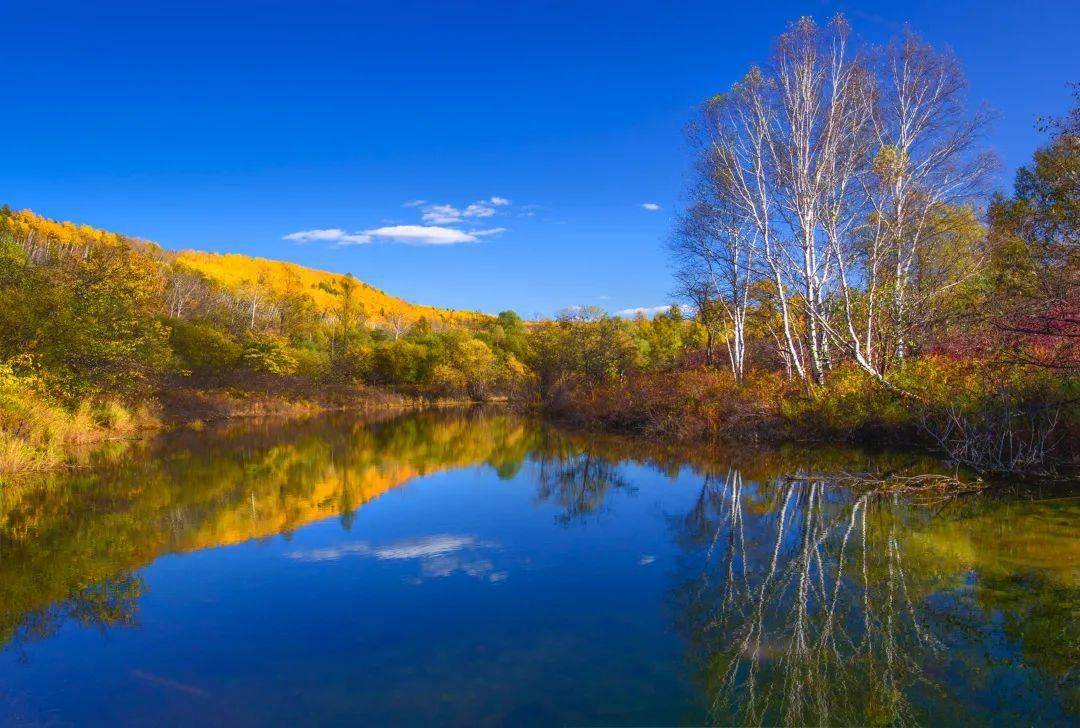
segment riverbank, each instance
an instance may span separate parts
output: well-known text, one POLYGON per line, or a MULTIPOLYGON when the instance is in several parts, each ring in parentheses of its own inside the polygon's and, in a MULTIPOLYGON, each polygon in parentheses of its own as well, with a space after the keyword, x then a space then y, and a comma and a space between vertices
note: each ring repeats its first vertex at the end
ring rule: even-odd
POLYGON ((756 373, 737 383, 729 373, 701 367, 642 373, 602 382, 564 382, 546 392, 539 405, 545 417, 575 428, 631 434, 666 443, 720 442, 728 444, 841 443, 929 450, 983 473, 1011 473, 1041 476, 1075 477, 1080 463, 1080 409, 1068 382, 1037 371, 1018 376, 1015 369, 997 369, 984 363, 928 357, 912 363, 892 381, 903 394, 874 381, 852 367, 841 367, 832 373, 828 386, 810 387, 772 372, 756 373))
MULTIPOLYGON (((538 394, 523 393, 511 403, 515 409, 536 411, 550 421, 577 430, 629 435, 652 445, 723 444, 728 446, 808 444, 913 449, 931 452, 983 474, 1017 474, 1044 477, 1075 477, 1078 472, 1080 429, 1076 400, 1059 379, 1032 373, 1018 379, 1014 370, 996 371, 984 363, 927 358, 912 362, 892 382, 910 394, 902 396, 850 367, 837 367, 824 387, 807 387, 778 373, 758 372, 738 383, 724 370, 701 367, 642 372, 604 381, 566 379, 538 394)), ((300 377, 253 375, 210 380, 175 377, 162 381, 153 397, 135 405, 108 400, 62 407, 23 377, 7 377, 0 381, 0 473, 47 470, 88 464, 90 454, 104 444, 137 441, 164 429, 198 429, 211 422, 254 417, 300 418, 337 410, 363 413, 476 404, 471 400, 424 397, 370 385, 319 383, 300 377)))
POLYGON ((134 405, 112 400, 97 402, 84 401, 72 407, 59 403, 21 377, 0 377, 0 476, 86 466, 104 448, 112 444, 142 440, 168 430, 181 428, 200 429, 208 423, 246 418, 269 417, 287 419, 308 417, 329 412, 348 412, 368 413, 464 405, 472 403, 454 399, 433 399, 407 395, 384 388, 360 385, 318 384, 299 378, 250 377, 246 382, 222 380, 195 384, 176 379, 165 383, 154 397, 134 405))

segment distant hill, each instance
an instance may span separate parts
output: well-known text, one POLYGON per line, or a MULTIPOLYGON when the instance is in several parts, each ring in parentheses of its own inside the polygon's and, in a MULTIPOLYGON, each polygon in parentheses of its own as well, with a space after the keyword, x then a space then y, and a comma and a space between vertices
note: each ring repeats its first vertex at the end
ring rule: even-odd
MULTIPOLYGON (((177 262, 199 272, 226 289, 235 290, 256 281, 261 282, 277 295, 302 292, 311 298, 319 309, 325 311, 339 306, 340 289, 347 276, 302 266, 294 263, 235 254, 219 254, 190 250, 174 254, 177 262)), ((362 303, 372 323, 381 323, 391 316, 397 315, 414 322, 422 317, 451 324, 468 325, 489 318, 486 314, 415 304, 394 296, 354 278, 356 299, 362 303)))
POLYGON ((350 276, 305 267, 294 263, 236 254, 221 254, 190 250, 175 252, 150 241, 71 222, 53 220, 36 214, 29 210, 11 212, 7 225, 14 227, 10 232, 32 251, 35 241, 76 247, 82 245, 127 245, 149 254, 164 265, 174 264, 196 272, 226 291, 234 293, 257 285, 274 297, 299 294, 308 297, 320 312, 328 312, 339 307, 342 289, 351 280, 355 300, 362 305, 370 324, 411 323, 421 319, 453 325, 468 326, 491 318, 486 314, 421 305, 393 296, 350 276))

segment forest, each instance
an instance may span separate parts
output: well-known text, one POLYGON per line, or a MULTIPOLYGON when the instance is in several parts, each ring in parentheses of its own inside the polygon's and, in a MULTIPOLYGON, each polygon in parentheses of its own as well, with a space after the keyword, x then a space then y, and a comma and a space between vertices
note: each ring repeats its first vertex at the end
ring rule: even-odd
POLYGON ((412 305, 347 276, 244 256, 171 251, 148 241, 0 207, 0 473, 70 465, 73 450, 90 442, 134 436, 145 428, 253 411, 250 402, 303 402, 307 407, 502 399, 574 425, 638 433, 654 439, 844 440, 925 445, 981 472, 1075 473, 1080 447, 1080 86, 1069 114, 1039 121, 1044 140, 1007 193, 991 189, 996 161, 983 142, 991 115, 969 107, 960 61, 907 31, 881 48, 858 42, 843 18, 824 25, 801 19, 776 39, 768 61, 701 105, 687 130, 695 161, 681 213, 667 243, 674 271, 672 307, 653 318, 620 319, 593 307, 571 307, 550 320, 525 321, 511 310, 492 315, 412 305))

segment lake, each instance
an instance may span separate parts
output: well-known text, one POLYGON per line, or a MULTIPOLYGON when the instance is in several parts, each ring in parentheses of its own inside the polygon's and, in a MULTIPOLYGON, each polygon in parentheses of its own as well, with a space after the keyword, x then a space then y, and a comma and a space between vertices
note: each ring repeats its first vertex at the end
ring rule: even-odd
POLYGON ((100 456, 93 468, 23 479, 0 488, 0 716, 5 724, 373 724, 452 725, 671 724, 1073 724, 1080 718, 1080 491, 1062 486, 1003 486, 959 498, 919 497, 837 483, 831 473, 930 472, 942 467, 917 455, 861 452, 842 448, 760 450, 672 449, 615 437, 570 433, 504 413, 481 410, 414 413, 366 419, 338 415, 284 423, 253 421, 176 433, 100 456))

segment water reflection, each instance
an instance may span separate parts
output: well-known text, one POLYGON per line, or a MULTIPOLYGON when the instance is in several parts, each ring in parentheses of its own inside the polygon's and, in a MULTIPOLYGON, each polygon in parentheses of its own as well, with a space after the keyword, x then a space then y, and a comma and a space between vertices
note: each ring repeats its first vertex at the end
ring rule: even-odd
MULTIPOLYGON (((1010 669, 1018 649, 1023 659, 1046 670, 1067 713, 1080 709, 1080 675, 1075 675, 1080 652, 1080 598, 1076 499, 1068 499, 1049 508, 1027 506, 1025 516, 1009 524, 1019 532, 987 552, 976 547, 1004 504, 990 499, 948 506, 951 512, 934 514, 882 489, 853 492, 818 479, 779 478, 748 484, 737 469, 721 477, 705 477, 693 509, 673 522, 687 557, 680 572, 687 578, 674 590, 682 627, 692 648, 709 703, 710 719, 719 724, 786 725, 884 725, 917 723, 950 715, 959 722, 973 719, 963 692, 998 669, 1010 669), (1041 559, 1057 566, 1050 574, 1015 574, 997 554, 1022 541, 1040 542, 1041 559), (1064 552, 1050 553, 1045 518, 1055 510, 1068 544, 1064 552), (1000 638, 1002 643, 992 658, 985 645, 1000 638)), ((1023 717, 1038 699, 1021 694, 1011 708, 1023 717)), ((993 711, 982 718, 993 723, 993 711)))
POLYGON ((563 451, 557 456, 539 455, 536 477, 538 499, 557 503, 562 512, 559 518, 560 522, 566 524, 585 519, 602 511, 612 490, 634 493, 634 487, 620 474, 618 462, 609 460, 590 451, 577 453, 563 451))
POLYGON ((98 470, 23 480, 0 489, 0 645, 12 640, 49 636, 46 626, 70 618, 112 627, 133 622, 138 589, 118 590, 110 584, 129 584, 122 576, 167 553, 192 551, 292 532, 310 522, 337 516, 348 529, 357 510, 367 502, 418 477, 453 468, 485 464, 504 477, 514 476, 541 431, 536 425, 508 417, 465 413, 451 416, 430 414, 360 422, 331 418, 289 424, 245 423, 210 433, 180 433, 152 445, 148 451, 128 451, 120 461, 98 470), (123 619, 117 614, 119 593, 129 594, 123 619))
MULTIPOLYGON (((18 654, 34 642, 53 640, 65 625, 109 630, 137 626, 146 592, 145 567, 167 554, 191 552, 296 533, 309 524, 338 518, 343 536, 329 542, 285 543, 279 562, 315 570, 368 563, 392 567, 411 593, 455 580, 513 597, 501 622, 520 623, 522 645, 542 628, 552 644, 578 644, 552 627, 590 609, 644 621, 657 610, 656 596, 610 601, 649 580, 660 580, 672 609, 663 629, 674 623, 703 704, 682 702, 678 716, 658 691, 650 713, 636 712, 598 689, 590 697, 597 710, 545 704, 554 722, 713 722, 721 724, 895 724, 919 722, 1068 722, 1080 713, 1080 501, 1069 494, 985 494, 927 506, 895 492, 842 486, 819 476, 829 472, 925 472, 936 465, 909 455, 875 455, 844 449, 746 451, 676 450, 613 437, 566 433, 530 420, 482 410, 404 415, 363 421, 337 416, 287 424, 245 423, 207 432, 184 432, 120 454, 110 463, 90 471, 32 478, 0 488, 0 648, 18 654), (499 485, 488 493, 528 491, 527 506, 508 501, 493 512, 530 531, 484 532, 485 522, 463 525, 448 517, 425 531, 372 533, 355 527, 363 506, 420 477, 473 467, 479 483, 499 485), (591 536, 550 566, 545 589, 530 585, 529 562, 587 531, 591 536), (596 605, 558 602, 558 589, 590 588, 596 605), (598 551, 608 538, 630 544, 630 556, 598 551), (531 603, 548 605, 541 622, 528 622, 531 603)), ((569 662, 595 675, 589 659, 616 649, 592 636, 569 662)), ((649 649, 677 643, 672 634, 661 633, 649 649)), ((144 671, 140 680, 156 685, 172 679, 144 671)), ((451 492, 440 508, 472 501, 451 492)), ((543 667, 546 680, 565 663, 543 667)), ((627 677, 619 688, 642 693, 627 677)), ((532 653, 538 661, 550 651, 546 644, 532 653)), ((513 654, 510 637, 501 652, 513 654)))
POLYGON ((348 557, 365 557, 380 560, 410 561, 417 562, 420 567, 418 575, 407 579, 411 583, 420 583, 423 579, 446 577, 460 572, 469 576, 492 582, 504 581, 509 575, 506 571, 495 569, 492 561, 484 556, 499 548, 499 543, 479 539, 474 535, 435 534, 418 538, 394 542, 379 547, 363 541, 348 543, 332 547, 293 551, 286 554, 287 558, 301 562, 316 562, 336 561, 348 557))

